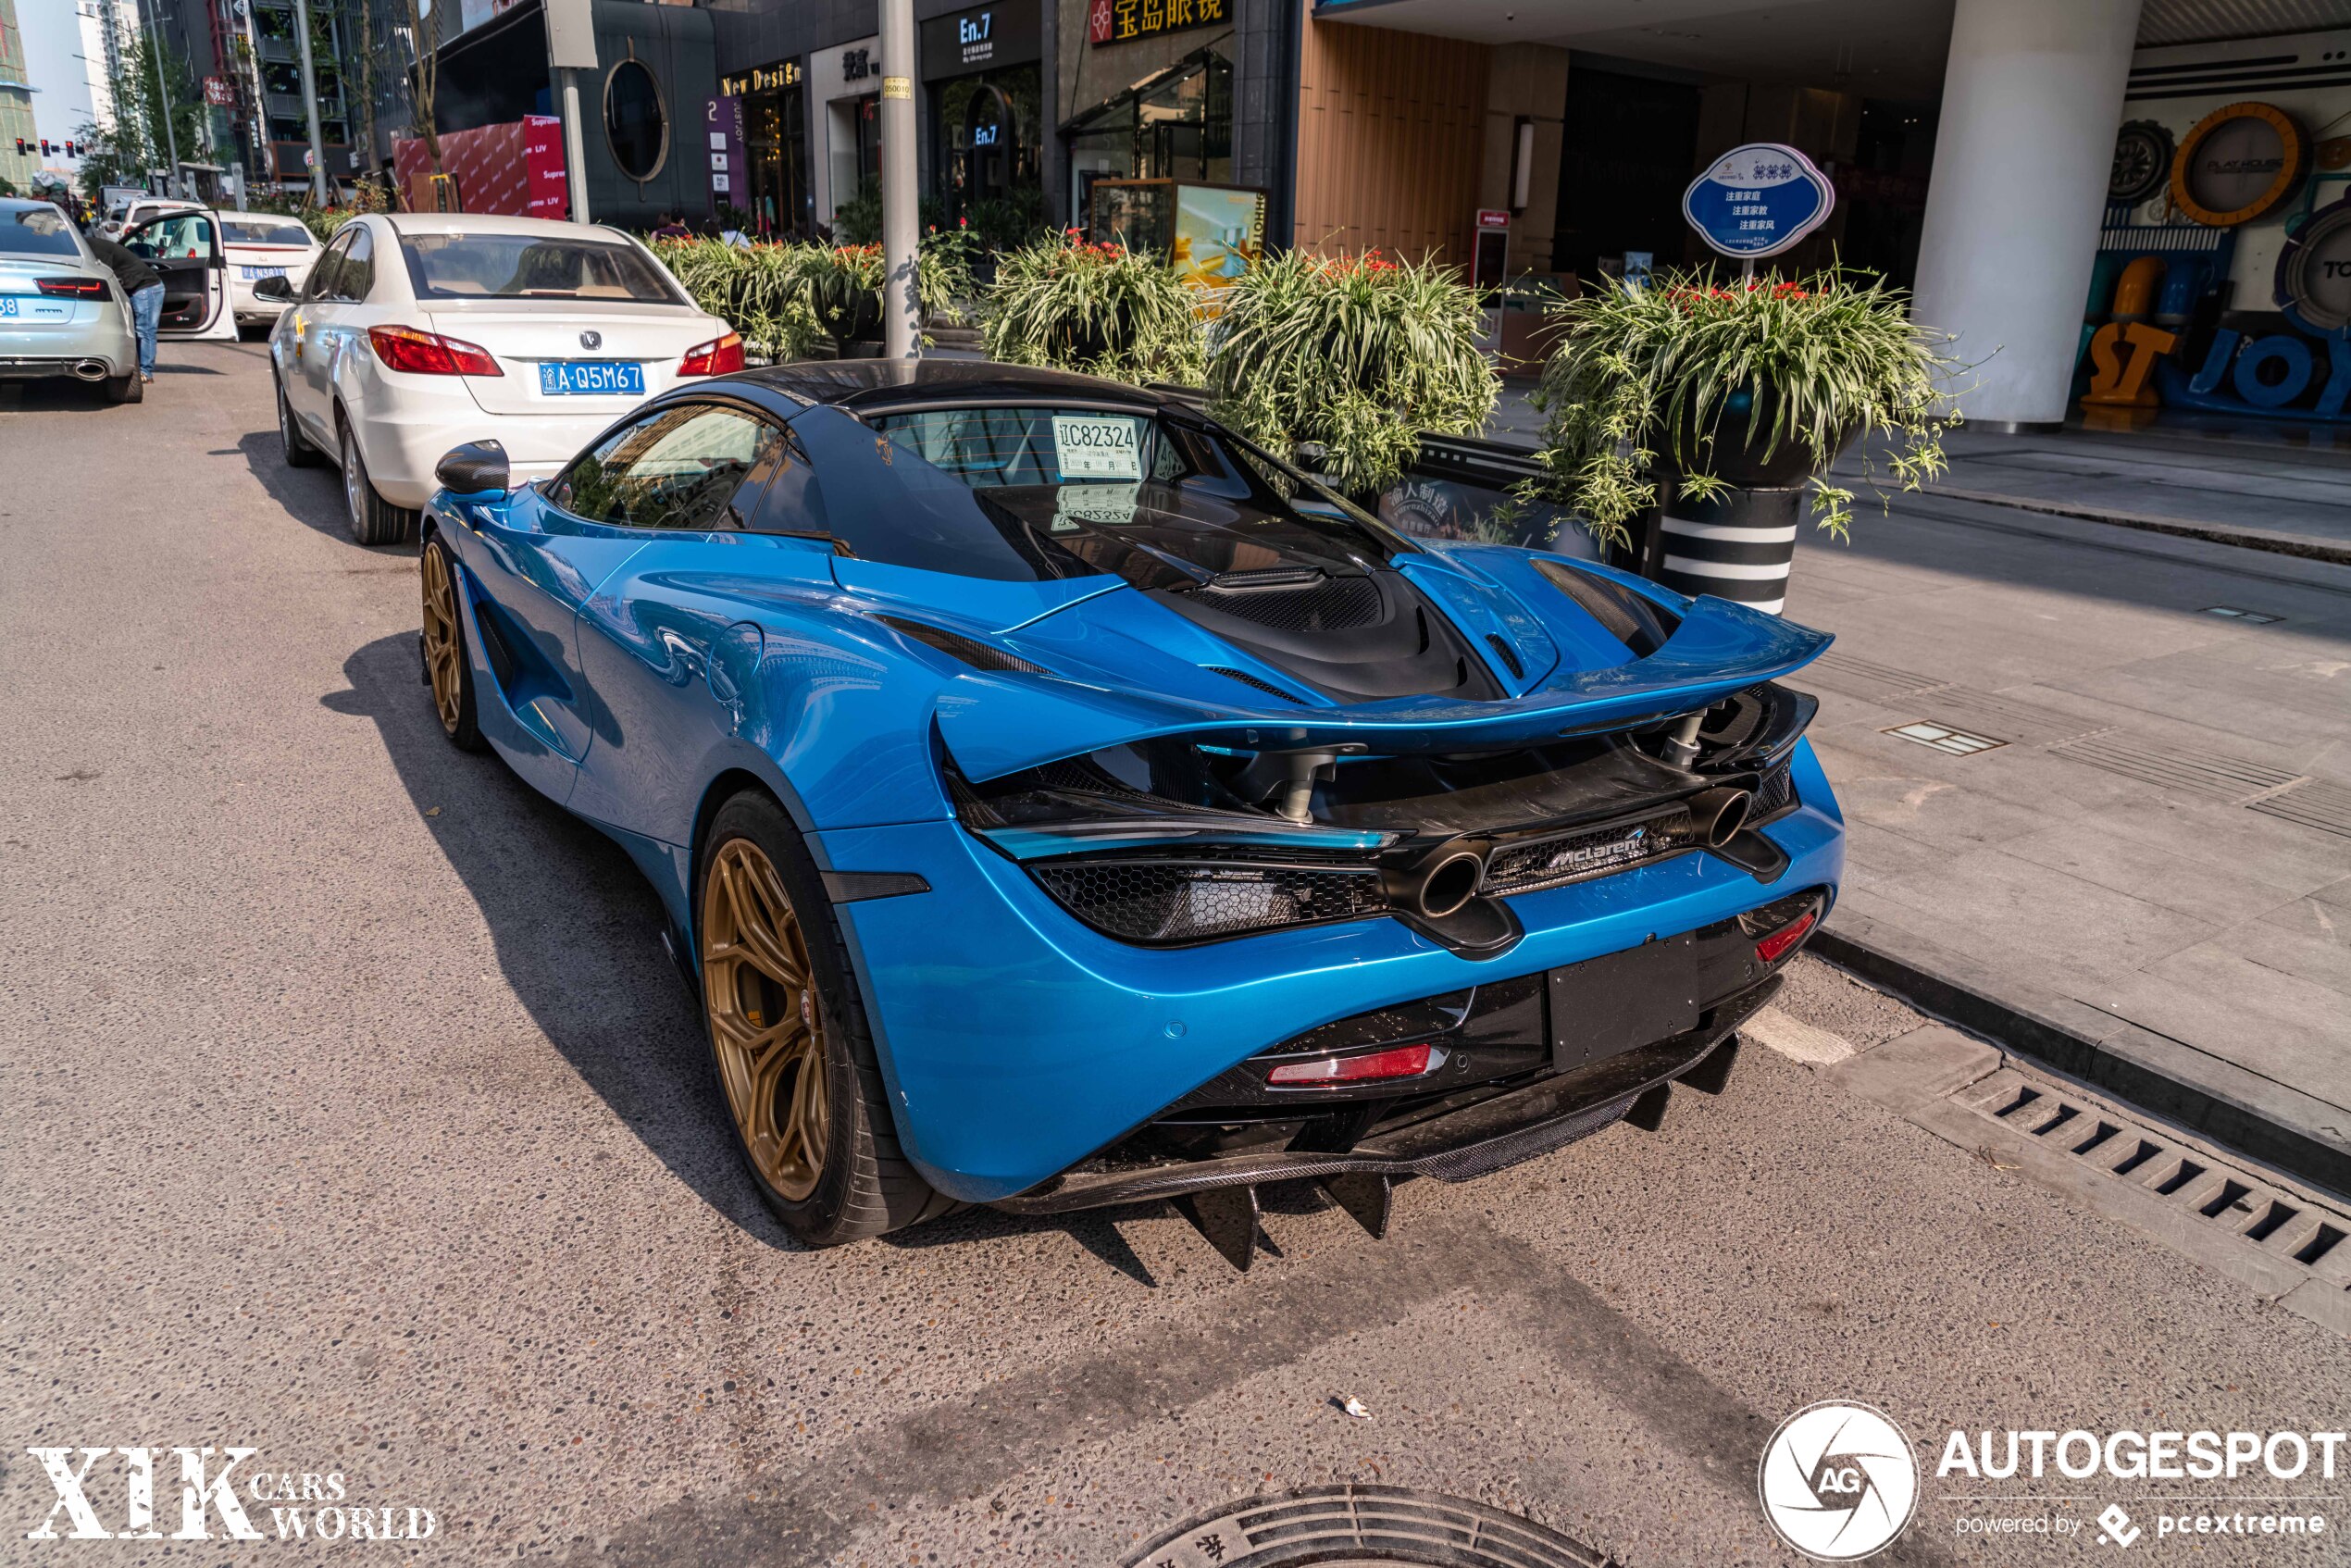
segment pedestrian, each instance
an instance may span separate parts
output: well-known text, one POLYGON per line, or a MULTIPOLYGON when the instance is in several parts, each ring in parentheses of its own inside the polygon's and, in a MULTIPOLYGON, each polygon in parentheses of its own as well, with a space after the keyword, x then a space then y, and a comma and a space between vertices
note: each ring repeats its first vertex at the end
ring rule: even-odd
POLYGON ((84 239, 97 257, 113 270, 128 298, 136 335, 140 379, 143 382, 153 382, 158 330, 165 292, 162 276, 146 259, 93 229, 84 239))
POLYGON ((653 231, 653 237, 666 239, 688 239, 692 237, 690 230, 681 222, 675 213, 665 211, 660 214, 660 223, 653 231))

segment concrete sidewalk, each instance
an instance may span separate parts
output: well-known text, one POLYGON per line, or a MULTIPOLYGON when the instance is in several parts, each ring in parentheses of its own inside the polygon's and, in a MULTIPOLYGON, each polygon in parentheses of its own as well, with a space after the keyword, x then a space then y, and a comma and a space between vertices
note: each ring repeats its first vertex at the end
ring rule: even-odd
POLYGON ((2351 1189, 2351 568, 2185 539, 2124 532, 1998 506, 1927 496, 1857 516, 1853 545, 1807 540, 1798 551, 1787 614, 1838 634, 1837 645, 1800 679, 1823 701, 1812 732, 1852 828, 1848 878, 1823 950, 1944 1014, 2340 1191, 2351 1189))

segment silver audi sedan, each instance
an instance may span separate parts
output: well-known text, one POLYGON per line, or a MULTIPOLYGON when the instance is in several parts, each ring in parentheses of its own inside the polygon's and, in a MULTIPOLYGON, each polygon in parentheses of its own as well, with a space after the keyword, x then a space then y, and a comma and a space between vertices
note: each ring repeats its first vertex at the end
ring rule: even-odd
POLYGON ((0 197, 0 380, 70 377, 100 386, 110 403, 136 403, 143 394, 128 304, 111 269, 93 255, 62 211, 47 202, 0 197))

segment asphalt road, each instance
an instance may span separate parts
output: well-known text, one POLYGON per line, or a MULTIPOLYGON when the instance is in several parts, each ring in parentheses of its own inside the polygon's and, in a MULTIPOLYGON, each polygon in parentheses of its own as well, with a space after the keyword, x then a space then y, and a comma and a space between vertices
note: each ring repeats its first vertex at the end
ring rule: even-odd
MULTIPOLYGON (((736 1162, 688 997, 662 957, 654 901, 616 848, 440 736, 417 675, 414 554, 349 541, 333 474, 280 466, 262 348, 169 346, 144 405, 109 410, 69 391, 0 389, 0 1562, 490 1561, 571 1553, 628 1562, 1110 1564, 1184 1519, 1249 1495, 1358 1481, 1482 1499, 1566 1533, 1629 1567, 1790 1562, 1756 1504, 1756 1462, 1773 1425, 1811 1400, 1859 1398, 1885 1410, 1933 1459, 1949 1428, 2342 1428, 2351 1374, 2345 1340, 2133 1231, 1856 1098, 1814 1068, 1752 1048, 1721 1101, 1683 1094, 1660 1134, 1623 1127, 1474 1183, 1407 1186, 1384 1244, 1313 1197, 1276 1198, 1257 1268, 1236 1276, 1166 1207, 1045 1223, 973 1212, 887 1241, 811 1254, 766 1219, 736 1162), (27 1541, 56 1498, 30 1446, 255 1447, 247 1472, 339 1474, 350 1503, 431 1510, 438 1534, 423 1546, 27 1541)), ((2108 1551, 2089 1537, 1959 1537, 1962 1512, 2093 1513, 2106 1498, 2056 1478, 1997 1488, 2040 1500, 1974 1506, 1930 1474, 1917 1524, 1883 1562, 2030 1562, 2108 1551)), ((1896 1004, 1810 964, 1786 1010, 1866 1047, 1917 1025, 1896 1004)), ((2332 1539, 2196 1543, 2199 1562, 2339 1562, 2332 1539)), ((2309 1479, 2235 1488, 2333 1500, 2351 1488, 2309 1479)), ((90 1484, 110 1521, 122 1506, 111 1460, 90 1484)))

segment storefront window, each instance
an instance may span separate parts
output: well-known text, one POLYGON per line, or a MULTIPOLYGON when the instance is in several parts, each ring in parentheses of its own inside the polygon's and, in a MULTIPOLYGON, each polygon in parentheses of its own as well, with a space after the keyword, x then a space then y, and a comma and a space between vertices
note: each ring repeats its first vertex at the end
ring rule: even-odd
POLYGON ((638 181, 649 180, 661 169, 667 149, 667 124, 659 87, 650 68, 632 56, 616 65, 606 81, 604 99, 605 128, 615 159, 623 176, 638 181))
POLYGON ((1045 222, 1040 175, 1041 73, 1039 66, 1027 63, 935 82, 931 90, 932 125, 934 129, 936 192, 949 218, 968 220, 992 244, 1016 243, 1045 222))
POLYGON ((754 93, 744 98, 745 138, 751 167, 750 189, 744 199, 757 228, 766 233, 799 233, 807 230, 811 210, 803 85, 796 83, 775 90, 754 93))
POLYGON ((1081 220, 1087 216, 1093 182, 1101 179, 1168 179, 1229 184, 1232 174, 1232 63, 1214 47, 1200 52, 1073 121, 1067 131, 1074 211, 1081 220))

